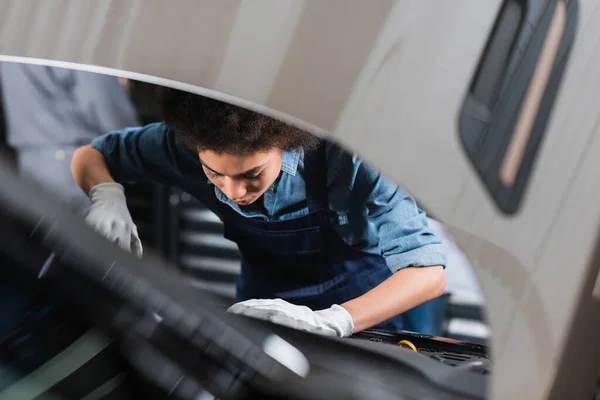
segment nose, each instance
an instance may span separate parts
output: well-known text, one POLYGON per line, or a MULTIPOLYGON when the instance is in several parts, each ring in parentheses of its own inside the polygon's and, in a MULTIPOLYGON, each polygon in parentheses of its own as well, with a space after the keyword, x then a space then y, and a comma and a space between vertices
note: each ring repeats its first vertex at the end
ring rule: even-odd
POLYGON ((235 201, 241 199, 246 195, 247 191, 246 186, 244 182, 233 179, 228 178, 223 185, 222 190, 228 198, 235 201))

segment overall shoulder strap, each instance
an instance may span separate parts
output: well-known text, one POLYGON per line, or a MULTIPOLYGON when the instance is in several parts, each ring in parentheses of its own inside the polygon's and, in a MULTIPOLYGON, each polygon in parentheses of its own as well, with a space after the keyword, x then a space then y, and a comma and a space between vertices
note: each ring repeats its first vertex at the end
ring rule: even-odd
POLYGON ((309 210, 311 212, 319 210, 328 210, 327 175, 326 145, 325 141, 321 141, 317 147, 311 150, 305 151, 304 163, 306 174, 305 182, 307 199, 309 210))

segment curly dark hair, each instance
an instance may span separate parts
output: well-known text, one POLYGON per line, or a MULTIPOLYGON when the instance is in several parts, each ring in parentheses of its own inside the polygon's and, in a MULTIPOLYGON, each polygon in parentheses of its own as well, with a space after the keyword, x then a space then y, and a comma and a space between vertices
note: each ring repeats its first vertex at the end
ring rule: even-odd
POLYGON ((317 146, 320 140, 315 136, 285 123, 244 108, 202 96, 170 88, 160 87, 158 91, 158 100, 161 113, 165 123, 173 130, 177 138, 190 148, 196 151, 208 150, 221 154, 225 153, 242 155, 246 155, 261 151, 267 151, 275 148, 284 149, 293 149, 298 148, 311 149, 317 146))

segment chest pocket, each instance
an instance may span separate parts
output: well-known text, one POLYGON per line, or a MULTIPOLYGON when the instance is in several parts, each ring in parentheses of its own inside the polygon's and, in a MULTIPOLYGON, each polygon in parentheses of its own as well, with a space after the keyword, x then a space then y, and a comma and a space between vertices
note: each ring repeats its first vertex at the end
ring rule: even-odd
MULTIPOLYGON (((363 239, 361 234, 357 234, 357 228, 356 224, 361 220, 356 218, 358 210, 352 209, 348 207, 340 207, 335 204, 330 204, 330 208, 328 217, 330 225, 343 242, 350 246, 356 245, 363 239)), ((350 201, 340 202, 340 204, 348 204, 350 201)), ((346 199, 349 199, 349 194, 344 193, 346 199)))

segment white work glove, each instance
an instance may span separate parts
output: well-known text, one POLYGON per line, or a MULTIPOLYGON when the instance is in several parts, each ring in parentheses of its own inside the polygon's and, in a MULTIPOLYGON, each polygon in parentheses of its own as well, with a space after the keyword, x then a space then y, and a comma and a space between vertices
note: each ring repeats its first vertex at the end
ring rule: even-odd
POLYGON ((342 307, 338 305, 334 305, 330 308, 318 311, 314 311, 305 306, 294 305, 281 299, 253 299, 238 303, 230 307, 227 311, 232 313, 269 321, 281 325, 287 326, 295 329, 328 336, 346 337, 352 335, 354 328, 354 323, 349 313, 342 307))
POLYGON ((126 204, 126 199, 123 186, 117 183, 112 182, 95 185, 88 194, 92 203, 86 217, 86 222, 92 226, 95 230, 109 240, 116 243, 122 248, 131 252, 136 256, 141 257, 143 252, 142 245, 138 235, 137 228, 133 221, 126 204))

